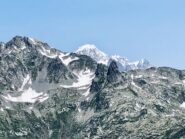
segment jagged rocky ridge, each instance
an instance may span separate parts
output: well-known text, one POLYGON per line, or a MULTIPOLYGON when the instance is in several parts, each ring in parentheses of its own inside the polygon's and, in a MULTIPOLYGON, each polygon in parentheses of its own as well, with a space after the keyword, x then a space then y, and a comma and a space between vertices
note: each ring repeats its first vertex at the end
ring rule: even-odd
POLYGON ((117 138, 122 139, 154 139, 158 138, 165 139, 185 138, 185 102, 185 71, 165 67, 155 68, 154 67, 144 70, 131 70, 127 72, 120 72, 117 63, 113 60, 108 67, 102 64, 97 64, 94 60, 87 56, 73 53, 65 53, 50 47, 45 43, 29 38, 16 36, 9 43, 0 43, 0 138, 7 139, 17 138, 22 139, 80 139, 84 138, 95 139, 113 139, 117 138))
POLYGON ((129 61, 128 59, 118 55, 109 56, 97 48, 96 47, 95 45, 91 44, 85 44, 87 45, 83 45, 75 52, 82 55, 86 55, 91 57, 93 59, 98 63, 101 63, 106 65, 109 66, 112 61, 115 61, 118 67, 119 71, 124 72, 131 70, 142 69, 146 69, 151 67, 151 66, 148 60, 144 59, 137 61, 129 61))

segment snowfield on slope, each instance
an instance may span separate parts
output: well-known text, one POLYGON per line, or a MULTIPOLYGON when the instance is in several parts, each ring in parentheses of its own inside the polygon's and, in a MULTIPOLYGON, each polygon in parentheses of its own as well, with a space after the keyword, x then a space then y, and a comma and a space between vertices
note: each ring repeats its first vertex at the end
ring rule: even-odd
POLYGON ((72 85, 61 85, 61 87, 68 88, 73 88, 84 89, 88 89, 91 83, 92 83, 92 79, 93 81, 95 74, 94 76, 94 71, 93 73, 90 69, 86 69, 82 71, 81 71, 78 73, 73 73, 78 77, 78 81, 73 83, 72 85))
POLYGON ((2 96, 7 100, 13 102, 22 102, 35 103, 36 101, 43 102, 49 98, 50 97, 46 94, 45 94, 42 92, 39 93, 32 89, 33 88, 29 88, 23 92, 20 96, 14 97, 13 97, 9 94, 6 96, 2 96))

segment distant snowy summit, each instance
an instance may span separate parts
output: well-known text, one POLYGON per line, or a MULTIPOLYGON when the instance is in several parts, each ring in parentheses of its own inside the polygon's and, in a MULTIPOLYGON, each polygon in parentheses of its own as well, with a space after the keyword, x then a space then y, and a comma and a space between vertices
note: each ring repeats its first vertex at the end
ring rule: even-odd
POLYGON ((138 69, 146 69, 150 67, 151 67, 151 66, 148 60, 144 59, 137 61, 129 61, 128 59, 118 55, 109 56, 97 48, 95 45, 91 44, 87 44, 82 46, 75 52, 78 54, 90 56, 90 57, 99 63, 106 64, 104 65, 108 65, 113 61, 115 61, 116 62, 118 66, 120 71, 126 71, 138 69))
POLYGON ((96 46, 91 44, 87 44, 82 46, 75 52, 82 55, 86 55, 91 57, 93 59, 99 63, 101 63, 107 65, 109 61, 110 57, 108 55, 101 51, 97 48, 96 47, 96 46))

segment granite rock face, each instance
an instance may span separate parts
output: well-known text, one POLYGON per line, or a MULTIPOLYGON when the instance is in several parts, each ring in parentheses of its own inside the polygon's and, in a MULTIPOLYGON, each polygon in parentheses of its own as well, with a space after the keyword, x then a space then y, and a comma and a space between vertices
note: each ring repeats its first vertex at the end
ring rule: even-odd
POLYGON ((126 72, 120 72, 119 67, 115 61, 111 61, 110 66, 99 64, 87 56, 74 53, 67 53, 51 48, 47 44, 31 38, 17 36, 7 43, 0 43, 0 138, 5 139, 84 139, 163 139, 181 139, 185 138, 185 71, 164 67, 133 70, 126 72))

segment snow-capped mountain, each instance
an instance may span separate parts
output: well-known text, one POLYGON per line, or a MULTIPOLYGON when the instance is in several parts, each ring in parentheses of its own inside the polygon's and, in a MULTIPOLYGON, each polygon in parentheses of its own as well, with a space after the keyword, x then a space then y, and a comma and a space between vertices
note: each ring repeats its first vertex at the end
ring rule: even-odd
POLYGON ((147 63, 140 61, 130 64, 128 60, 119 56, 108 56, 93 46, 88 46, 87 53, 96 55, 97 60, 101 63, 109 64, 109 67, 103 64, 99 64, 89 56, 72 53, 66 53, 56 49, 52 48, 46 43, 27 37, 16 36, 7 43, 0 43, 0 135, 0 139, 96 139, 176 139, 185 138, 185 71, 164 67, 157 68, 153 67, 145 70, 131 70, 127 72, 119 72, 119 63, 124 64, 136 65, 140 68, 147 63))
POLYGON ((144 59, 137 61, 130 61, 126 58, 122 57, 118 55, 109 56, 97 48, 95 45, 91 44, 87 44, 82 46, 75 52, 78 54, 85 55, 89 56, 96 61, 98 62, 96 63, 101 63, 106 65, 109 66, 112 61, 115 61, 117 64, 120 71, 126 71, 138 69, 146 69, 152 66, 150 64, 146 59, 144 59))
POLYGON ((110 59, 108 55, 101 51, 97 48, 96 47, 95 45, 91 44, 87 44, 82 46, 75 52, 82 55, 86 55, 91 57, 93 59, 99 63, 101 63, 107 65, 109 61, 109 59, 110 59))

